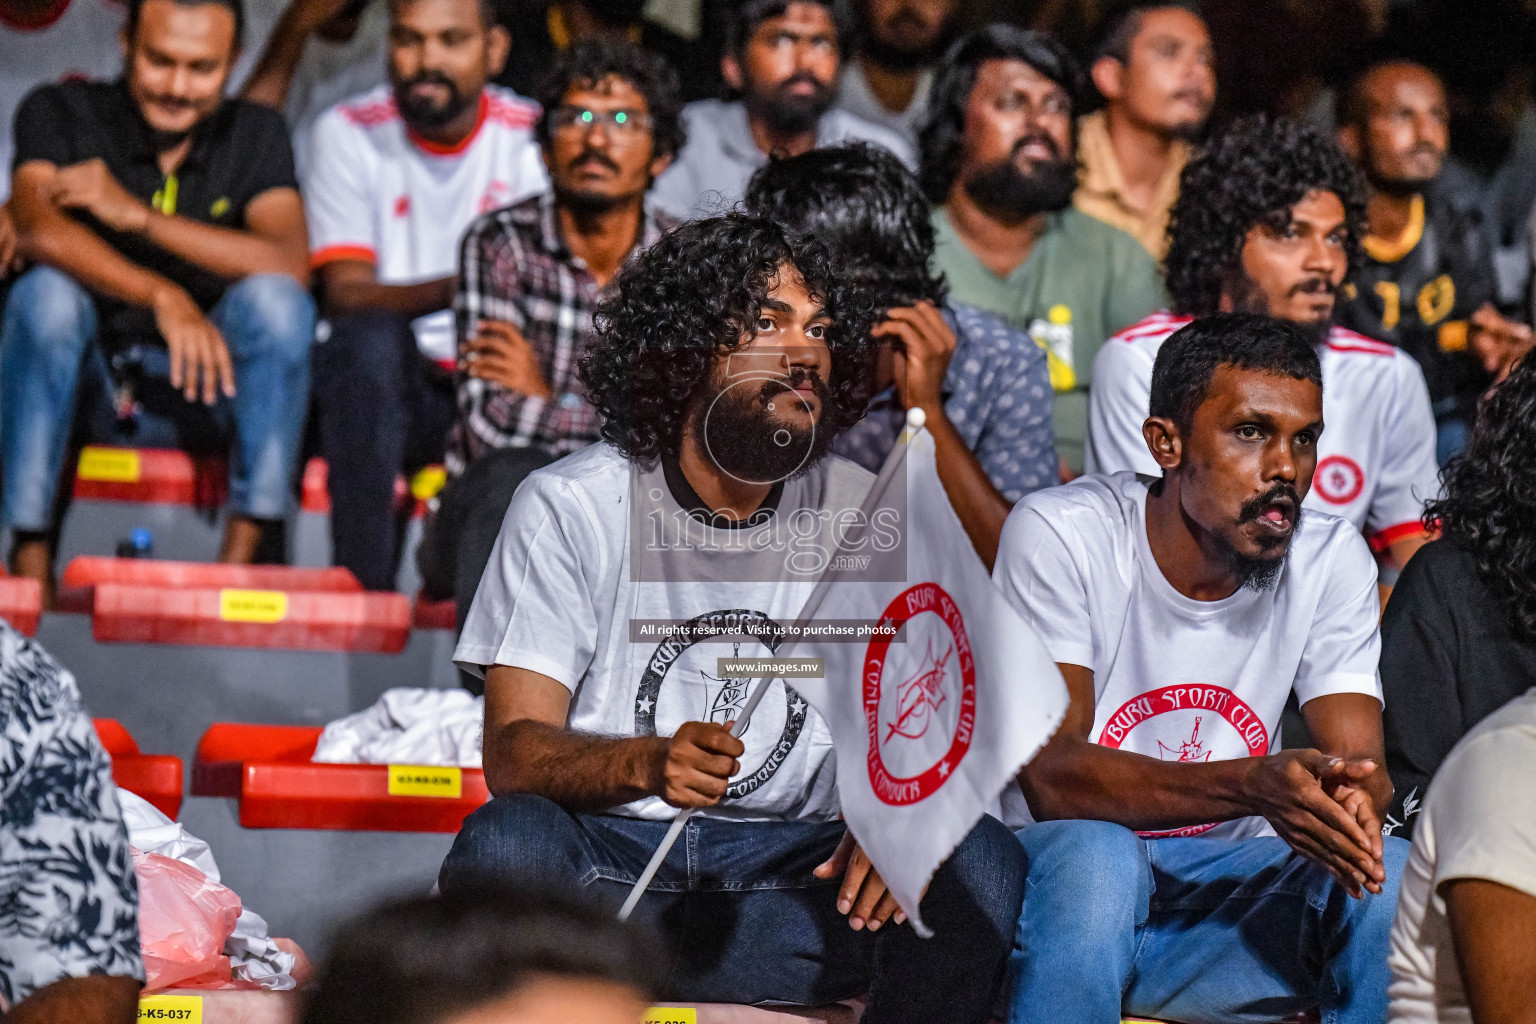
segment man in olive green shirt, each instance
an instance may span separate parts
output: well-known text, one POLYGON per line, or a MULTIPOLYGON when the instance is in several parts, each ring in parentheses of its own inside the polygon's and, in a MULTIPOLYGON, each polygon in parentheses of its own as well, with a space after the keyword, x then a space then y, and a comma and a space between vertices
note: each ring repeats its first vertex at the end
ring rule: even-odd
POLYGON ((923 185, 934 203, 935 265, 946 274, 953 298, 995 312, 1026 330, 1047 353, 1055 396, 1054 429, 1066 477, 1081 471, 1087 416, 1087 390, 1094 357, 1105 338, 1167 304, 1154 258, 1132 236, 1070 207, 1077 172, 1072 125, 1081 74, 1071 56, 1049 36, 994 24, 959 41, 946 58, 931 94, 931 117, 921 136, 923 185))

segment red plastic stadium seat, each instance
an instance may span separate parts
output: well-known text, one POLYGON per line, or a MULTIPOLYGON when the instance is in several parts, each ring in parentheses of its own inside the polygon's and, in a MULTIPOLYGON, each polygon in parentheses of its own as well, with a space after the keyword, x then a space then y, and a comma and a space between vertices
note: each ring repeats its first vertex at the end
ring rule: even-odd
POLYGON ((17 631, 27 636, 35 635, 41 614, 41 584, 33 579, 9 576, 0 568, 0 618, 11 624, 17 631))
POLYGON ((92 445, 83 448, 77 466, 74 493, 75 499, 86 500, 186 505, 208 508, 221 506, 227 495, 227 462, 219 457, 194 458, 179 450, 124 448, 92 445))
POLYGON ((172 819, 177 818, 183 795, 183 763, 179 757, 168 755, 148 755, 141 753, 135 740, 121 723, 113 719, 94 719, 94 725, 99 738, 112 760, 113 778, 118 787, 138 795, 172 819))
POLYGON ((226 587, 165 587, 103 582, 94 587, 92 627, 96 641, 399 653, 408 641, 411 623, 410 600, 397 593, 287 590, 226 587))
POLYGON ((415 600, 413 610, 413 623, 416 629, 434 629, 451 630, 457 628, 455 600, 432 601, 418 595, 415 600))
POLYGON ((399 765, 316 764, 310 760, 322 731, 320 727, 271 726, 217 723, 210 727, 199 743, 193 770, 193 795, 239 797, 241 825, 251 828, 289 828, 360 831, 457 832, 466 817, 489 799, 482 770, 399 765))

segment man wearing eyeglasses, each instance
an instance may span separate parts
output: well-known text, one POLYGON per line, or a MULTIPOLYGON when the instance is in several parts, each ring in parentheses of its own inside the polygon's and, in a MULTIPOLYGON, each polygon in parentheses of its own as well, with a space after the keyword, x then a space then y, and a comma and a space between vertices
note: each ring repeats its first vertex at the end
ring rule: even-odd
POLYGON ((538 112, 535 105, 507 89, 487 84, 505 63, 510 37, 496 22, 488 0, 391 0, 388 59, 390 84, 344 102, 323 114, 314 126, 303 184, 311 246, 326 320, 315 345, 313 393, 329 475, 334 562, 353 571, 368 589, 393 589, 405 516, 394 501, 396 476, 442 460, 446 436, 454 421, 457 348, 452 311, 462 234, 476 217, 546 190, 547 180, 533 131, 538 112))
POLYGON ((480 217, 466 233, 454 309, 459 347, 458 406, 460 414, 447 444, 449 481, 428 524, 417 556, 427 594, 434 598, 456 598, 461 618, 467 613, 514 491, 528 473, 598 439, 598 418, 576 380, 577 361, 593 335, 592 312, 600 294, 630 255, 649 245, 677 222, 646 207, 646 195, 653 179, 665 169, 684 142, 678 77, 662 59, 632 44, 594 39, 577 45, 561 61, 538 96, 543 112, 535 129, 554 186, 551 192, 480 217))

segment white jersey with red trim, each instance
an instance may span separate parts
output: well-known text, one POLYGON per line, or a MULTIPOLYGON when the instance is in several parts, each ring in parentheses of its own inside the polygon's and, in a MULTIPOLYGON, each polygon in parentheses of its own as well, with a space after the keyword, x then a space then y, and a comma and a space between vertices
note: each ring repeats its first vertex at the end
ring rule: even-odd
MULTIPOLYGON (((1424 503, 1439 494, 1435 425, 1423 373, 1416 362, 1401 350, 1336 326, 1318 351, 1324 384, 1323 407, 1325 428, 1318 445, 1318 463, 1312 487, 1302 505, 1343 517, 1363 531, 1377 550, 1420 530, 1424 503)), ((1128 469, 1157 478, 1163 474, 1147 448, 1141 431, 1148 412, 1153 361, 1164 340, 1193 318, 1159 312, 1109 338, 1094 361, 1090 398, 1086 469, 1105 474, 1128 469)))
POLYGON ((23 18, 0 7, 0 203, 8 197, 14 151, 13 118, 21 102, 34 87, 74 79, 113 79, 123 67, 119 35, 126 16, 126 6, 116 0, 59 0, 23 18))
MULTIPOLYGON (((344 259, 372 261, 380 284, 405 285, 456 275, 461 237, 476 217, 547 190, 548 180, 533 131, 539 107, 508 89, 489 85, 482 94, 476 127, 464 141, 450 149, 418 137, 404 122, 386 85, 332 107, 317 120, 310 143, 310 165, 303 183, 313 266, 344 259)), ((413 324, 419 348, 428 358, 451 363, 456 355, 452 311, 445 309, 417 319, 413 324)))

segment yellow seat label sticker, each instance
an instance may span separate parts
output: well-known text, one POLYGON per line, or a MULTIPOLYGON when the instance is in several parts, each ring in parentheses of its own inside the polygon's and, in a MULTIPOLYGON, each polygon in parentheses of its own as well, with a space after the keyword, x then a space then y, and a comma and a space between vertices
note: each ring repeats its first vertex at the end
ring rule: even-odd
POLYGON ((651 1007, 644 1013, 643 1024, 698 1024, 697 1010, 693 1008, 675 1007, 651 1007))
POLYGON ((388 793, 393 796, 431 797, 456 799, 461 797, 463 789, 462 770, 456 767, 390 764, 388 768, 388 793))
POLYGON ((165 1022, 174 1022, 174 1024, 204 1024, 202 996, 157 994, 142 997, 139 1002, 137 1020, 146 1024, 165 1022))
POLYGON ((280 622, 286 617, 288 610, 288 595, 281 591, 234 589, 222 589, 220 593, 219 616, 222 621, 267 624, 280 622))
POLYGON ((81 450, 77 470, 79 480, 119 483, 137 483, 141 477, 140 455, 136 450, 96 446, 87 446, 81 450))

